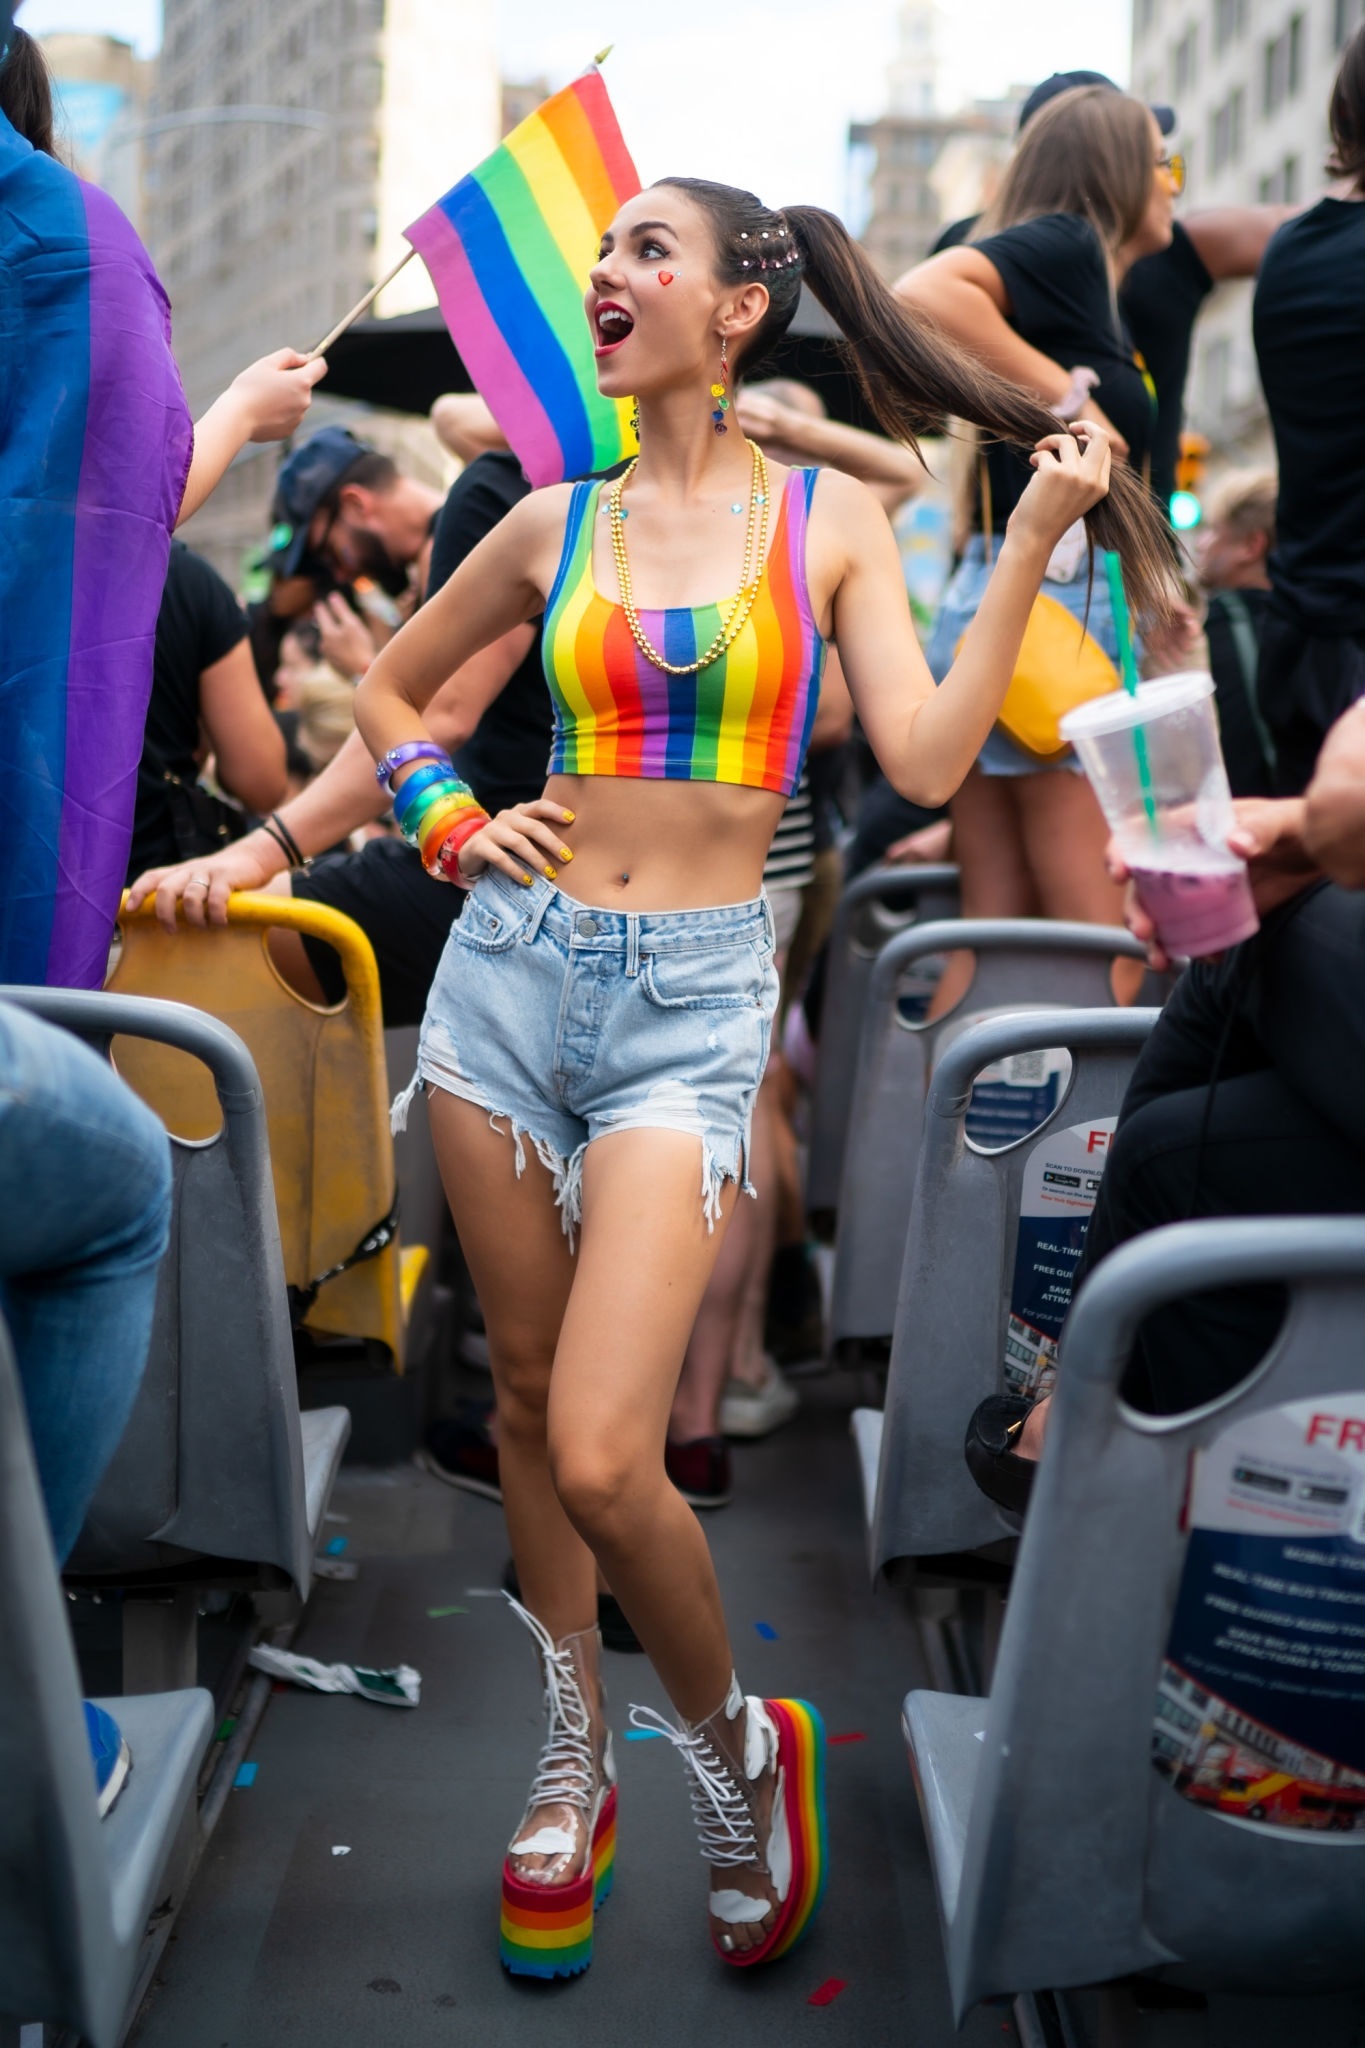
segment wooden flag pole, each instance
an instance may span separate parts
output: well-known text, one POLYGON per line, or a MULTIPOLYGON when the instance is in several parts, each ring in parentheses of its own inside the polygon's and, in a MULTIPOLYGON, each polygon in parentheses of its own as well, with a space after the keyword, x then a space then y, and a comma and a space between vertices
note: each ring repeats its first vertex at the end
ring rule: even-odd
POLYGON ((385 288, 395 279, 417 252, 410 246, 400 259, 345 315, 309 353, 307 360, 312 361, 324 356, 330 348, 369 308, 385 288))

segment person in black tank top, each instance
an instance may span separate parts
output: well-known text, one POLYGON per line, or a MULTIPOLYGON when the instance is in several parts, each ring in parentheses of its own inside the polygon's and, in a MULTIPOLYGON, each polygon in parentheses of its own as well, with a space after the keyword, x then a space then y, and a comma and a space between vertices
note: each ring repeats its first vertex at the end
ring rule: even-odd
MULTIPOLYGON (((1176 186, 1157 119, 1143 104, 1106 86, 1086 85, 1062 92, 1030 119, 990 216, 978 224, 974 243, 942 252, 899 281, 898 295, 934 317, 997 369, 1074 419, 1096 419, 1110 428, 1130 469, 1144 477, 1149 467, 1156 422, 1155 396, 1117 307, 1119 264, 1169 244, 1176 186)), ((1071 757, 1041 762, 997 727, 950 807, 965 916, 1043 916, 1108 925, 1121 921, 1121 894, 1104 869, 1105 826, 1099 807, 1071 757)), ((993 561, 1029 473, 1013 451, 995 445, 979 456, 972 481, 971 538, 944 598, 928 652, 934 674, 945 675, 991 580, 993 561)), ((1080 531, 1050 561, 1043 596, 1068 611, 1113 662, 1118 648, 1103 575, 1091 582, 1080 531)), ((951 962, 934 1001, 943 1012, 963 993, 972 972, 969 955, 951 962)))

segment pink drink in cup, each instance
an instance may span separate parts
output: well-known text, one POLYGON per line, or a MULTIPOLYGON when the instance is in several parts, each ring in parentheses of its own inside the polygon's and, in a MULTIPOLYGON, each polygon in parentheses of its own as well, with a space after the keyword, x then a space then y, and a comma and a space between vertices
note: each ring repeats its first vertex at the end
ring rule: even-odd
POLYGON ((1254 934, 1259 924, 1244 863, 1226 845, 1234 820, 1214 708, 1212 677, 1192 671, 1139 684, 1137 692, 1115 691, 1079 707, 1061 720, 1062 735, 1074 745, 1165 951, 1176 957, 1200 957, 1220 952, 1254 934))
POLYGON ((1208 864, 1171 864, 1157 867, 1132 857, 1129 864, 1140 902, 1155 925, 1160 944, 1172 956, 1197 958, 1223 951, 1253 935, 1260 926, 1244 864, 1230 853, 1220 860, 1216 849, 1208 848, 1208 864))

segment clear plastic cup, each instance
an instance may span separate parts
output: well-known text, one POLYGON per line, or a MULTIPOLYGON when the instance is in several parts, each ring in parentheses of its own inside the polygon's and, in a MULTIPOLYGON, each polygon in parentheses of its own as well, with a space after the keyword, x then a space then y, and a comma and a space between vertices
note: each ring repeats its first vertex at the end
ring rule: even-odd
POLYGON ((1244 862, 1226 846, 1235 819, 1219 738, 1211 675, 1188 671, 1142 683, 1135 694, 1118 690, 1078 707, 1060 720, 1062 734, 1075 748, 1165 951, 1179 957, 1197 957, 1220 952, 1252 935, 1260 927, 1244 862))

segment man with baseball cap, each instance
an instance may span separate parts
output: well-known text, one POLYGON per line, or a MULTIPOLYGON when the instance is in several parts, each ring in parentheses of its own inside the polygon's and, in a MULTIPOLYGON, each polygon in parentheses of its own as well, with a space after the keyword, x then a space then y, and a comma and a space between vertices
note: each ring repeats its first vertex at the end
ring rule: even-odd
POLYGON ((280 468, 272 509, 273 527, 267 564, 280 584, 304 575, 319 584, 347 583, 367 576, 394 597, 407 590, 410 570, 425 552, 442 500, 439 492, 401 473, 393 460, 340 425, 326 426, 293 451, 280 468))

